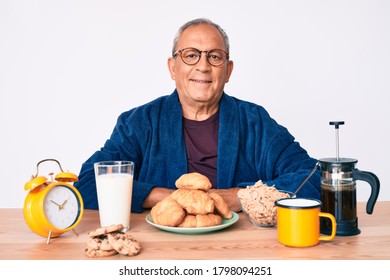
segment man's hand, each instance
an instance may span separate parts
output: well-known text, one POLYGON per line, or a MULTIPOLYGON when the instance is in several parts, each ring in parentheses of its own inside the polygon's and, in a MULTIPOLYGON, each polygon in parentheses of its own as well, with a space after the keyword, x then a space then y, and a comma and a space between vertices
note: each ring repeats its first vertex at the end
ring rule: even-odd
POLYGON ((215 192, 221 196, 227 204, 229 206, 230 210, 236 212, 240 212, 241 210, 240 206, 239 205, 237 193, 241 188, 232 188, 228 189, 212 189, 208 191, 213 192, 215 192))

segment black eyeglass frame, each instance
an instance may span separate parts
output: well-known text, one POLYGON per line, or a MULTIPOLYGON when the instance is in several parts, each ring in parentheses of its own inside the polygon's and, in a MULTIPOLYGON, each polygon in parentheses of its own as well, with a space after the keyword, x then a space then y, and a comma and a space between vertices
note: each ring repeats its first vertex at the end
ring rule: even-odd
POLYGON ((173 57, 176 57, 179 53, 181 58, 181 59, 185 64, 190 65, 194 65, 198 63, 200 61, 202 53, 206 53, 206 58, 209 64, 217 67, 222 65, 227 61, 229 61, 229 53, 224 50, 220 49, 213 49, 206 51, 202 51, 192 47, 188 47, 174 52, 173 57), (198 59, 197 61, 193 63, 189 63, 184 60, 182 56, 182 53, 186 50, 190 50, 188 49, 193 50, 199 53, 198 59), (219 64, 215 64, 210 62, 209 57, 209 53, 215 51, 220 51, 224 53, 226 55, 226 59, 220 61, 223 61, 219 64))

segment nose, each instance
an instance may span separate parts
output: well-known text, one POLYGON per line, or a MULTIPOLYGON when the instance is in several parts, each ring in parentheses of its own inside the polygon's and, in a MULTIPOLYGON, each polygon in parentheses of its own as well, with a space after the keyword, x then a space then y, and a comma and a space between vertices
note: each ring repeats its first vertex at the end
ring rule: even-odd
POLYGON ((196 64, 198 69, 202 71, 206 71, 210 69, 211 67, 210 63, 208 62, 207 55, 207 51, 203 51, 202 50, 201 55, 199 62, 196 64))

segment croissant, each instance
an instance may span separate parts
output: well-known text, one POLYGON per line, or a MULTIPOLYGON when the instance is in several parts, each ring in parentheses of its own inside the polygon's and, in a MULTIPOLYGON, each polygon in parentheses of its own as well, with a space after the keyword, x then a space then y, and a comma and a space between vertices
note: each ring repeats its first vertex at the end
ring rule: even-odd
POLYGON ((215 192, 208 192, 208 194, 214 202, 214 205, 216 213, 220 215, 225 219, 231 219, 232 217, 232 212, 229 208, 227 204, 221 196, 215 192))
POLYGON ((195 189, 200 190, 207 191, 212 187, 211 183, 207 177, 199 173, 195 172, 191 173, 184 174, 176 180, 175 184, 178 189, 184 188, 191 189, 195 189))
POLYGON ((203 214, 212 213, 214 210, 214 202, 209 196, 206 192, 200 190, 186 189, 179 189, 172 193, 169 197, 177 201, 179 205, 185 209, 187 213, 192 214, 203 214))
POLYGON ((222 223, 222 219, 221 216, 214 214, 210 213, 212 214, 201 215, 203 214, 197 215, 196 216, 196 227, 207 227, 219 225, 222 223))
POLYGON ((183 220, 186 214, 182 206, 181 206, 173 199, 168 197, 158 202, 152 209, 150 213, 152 219, 154 223, 161 225, 175 227, 183 220))
POLYGON ((197 223, 196 216, 191 214, 187 214, 182 221, 178 226, 178 227, 187 228, 193 228, 197 227, 197 223))
POLYGON ((218 215, 211 213, 209 214, 199 214, 197 215, 187 214, 182 221, 178 226, 178 227, 185 228, 192 228, 207 227, 219 225, 222 223, 222 218, 218 215))

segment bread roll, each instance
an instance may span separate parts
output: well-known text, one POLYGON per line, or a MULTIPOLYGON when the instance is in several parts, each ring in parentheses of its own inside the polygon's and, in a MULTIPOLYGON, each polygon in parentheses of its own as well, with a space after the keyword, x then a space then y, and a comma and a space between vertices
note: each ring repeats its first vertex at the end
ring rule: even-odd
POLYGON ((153 222, 160 225, 167 226, 175 227, 179 225, 184 218, 186 214, 182 206, 181 206, 173 199, 168 197, 158 202, 152 209, 150 213, 152 218, 153 222))
POLYGON ((207 177, 199 173, 194 172, 192 173, 184 174, 176 180, 175 184, 178 189, 186 188, 187 189, 193 189, 207 191, 212 187, 211 183, 207 177))

